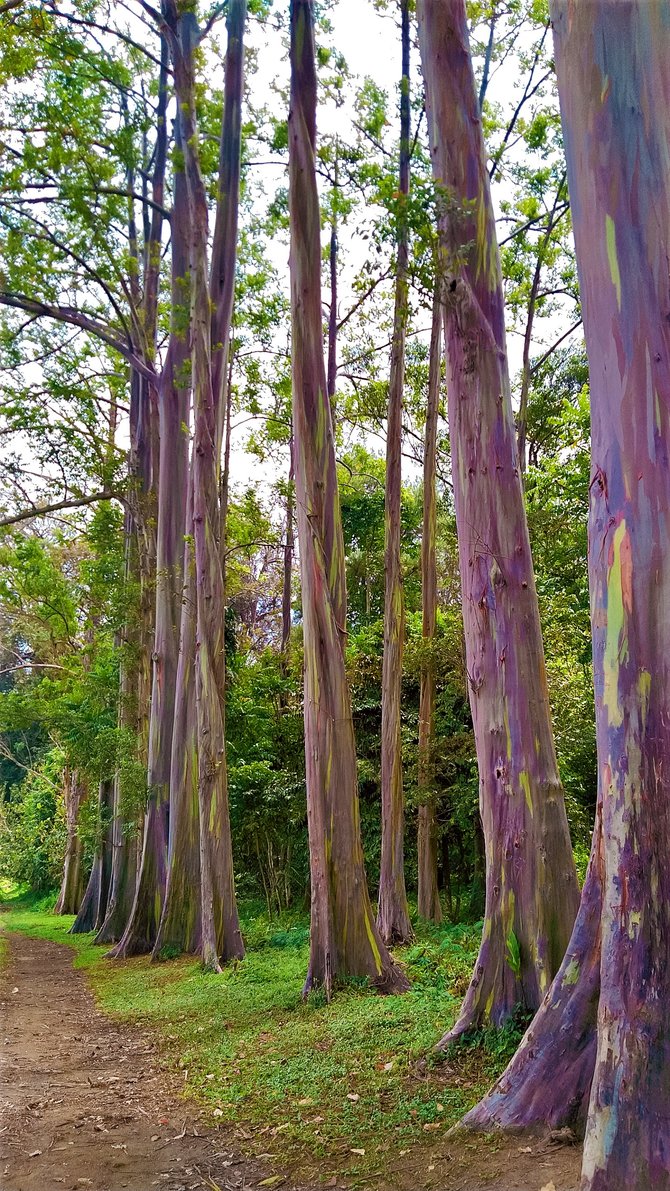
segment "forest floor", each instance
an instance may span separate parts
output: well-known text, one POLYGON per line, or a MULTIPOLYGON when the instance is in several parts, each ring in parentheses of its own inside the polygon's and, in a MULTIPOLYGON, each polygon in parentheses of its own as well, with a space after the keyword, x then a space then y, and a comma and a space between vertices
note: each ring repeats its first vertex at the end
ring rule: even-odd
POLYGON ((579 1151, 538 1138, 447 1135, 448 1128, 482 1092, 505 1061, 516 1034, 484 1036, 437 1063, 427 1046, 452 1019, 476 938, 476 931, 453 927, 429 934, 400 956, 415 981, 410 995, 378 999, 357 986, 343 990, 329 1006, 315 997, 302 1004, 299 983, 305 957, 304 925, 248 919, 249 959, 222 978, 204 974, 193 961, 109 963, 87 938, 66 936, 70 921, 16 905, 3 914, 0 962, 0 1185, 4 1191, 71 1191, 89 1186, 96 1191, 209 1188, 214 1191, 253 1187, 378 1189, 382 1191, 575 1191, 579 1182, 579 1151))

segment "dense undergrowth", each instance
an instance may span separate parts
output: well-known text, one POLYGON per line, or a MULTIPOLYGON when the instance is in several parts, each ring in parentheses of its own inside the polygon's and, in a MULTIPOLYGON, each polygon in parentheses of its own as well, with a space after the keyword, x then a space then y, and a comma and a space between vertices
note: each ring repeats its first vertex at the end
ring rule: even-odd
POLYGON ((102 1010, 150 1029, 159 1038, 162 1063, 180 1074, 186 1093, 211 1112, 212 1122, 234 1127, 239 1148, 274 1159, 274 1164, 326 1176, 342 1174, 354 1179, 383 1171, 394 1156, 434 1143, 480 1096, 510 1056, 519 1040, 519 1025, 483 1033, 454 1047, 445 1061, 431 1049, 454 1018, 470 977, 480 936, 478 926, 416 927, 416 942, 395 953, 413 982, 409 994, 381 998, 359 983, 342 986, 330 1004, 317 992, 303 1002, 302 987, 308 958, 308 921, 305 915, 286 913, 270 919, 259 903, 244 903, 242 912, 247 958, 218 976, 203 972, 198 962, 185 958, 153 965, 147 958, 112 963, 88 936, 66 934, 72 920, 52 915, 53 898, 38 899, 3 888, 3 928, 67 944, 75 951, 74 965, 85 970, 102 1010))

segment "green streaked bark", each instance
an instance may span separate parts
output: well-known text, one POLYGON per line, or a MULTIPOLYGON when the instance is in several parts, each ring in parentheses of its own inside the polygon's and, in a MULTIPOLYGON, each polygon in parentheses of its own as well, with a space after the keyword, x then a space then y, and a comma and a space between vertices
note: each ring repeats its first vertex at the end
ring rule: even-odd
POLYGON ((409 230, 407 206, 410 182, 410 25, 409 0, 400 0, 402 35, 401 122, 398 223, 394 321, 388 401, 385 502, 385 596, 382 689, 381 774, 382 828, 380 880, 377 924, 382 938, 388 944, 407 942, 413 934, 409 917, 404 877, 404 805, 401 726, 402 673, 405 627, 403 580, 401 553, 402 420, 404 388, 405 347, 409 294, 409 230))
POLYGON ((360 832, 354 729, 344 659, 346 628, 346 593, 345 564, 330 403, 328 397, 322 333, 320 214, 315 171, 316 119, 316 85, 313 0, 291 0, 291 100, 289 120, 293 409, 296 504, 301 567, 305 665, 305 746, 311 881, 310 963, 304 991, 323 985, 328 996, 338 976, 365 976, 386 992, 407 988, 406 978, 394 965, 377 930, 367 888, 360 832))
POLYGON ((420 799, 418 817, 418 912, 421 917, 436 922, 443 920, 437 880, 437 832, 435 799, 433 789, 433 760, 436 679, 433 650, 436 628, 437 598, 436 525, 436 460, 441 371, 441 313, 439 281, 434 294, 429 363, 429 374, 424 449, 422 550, 421 555, 423 634, 424 655, 421 671, 419 726, 419 785, 420 799))

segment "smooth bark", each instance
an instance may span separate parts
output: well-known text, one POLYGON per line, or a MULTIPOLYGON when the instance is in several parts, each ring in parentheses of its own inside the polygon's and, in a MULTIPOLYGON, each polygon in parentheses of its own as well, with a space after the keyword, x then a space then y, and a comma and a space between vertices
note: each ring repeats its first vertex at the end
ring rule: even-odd
POLYGON ((345 564, 330 403, 328 397, 322 333, 320 216, 315 169, 316 125, 316 84, 313 0, 291 0, 291 93, 289 123, 289 195, 291 238, 292 366, 296 501, 301 566, 305 671, 304 702, 306 773, 311 883, 310 961, 304 992, 321 985, 329 996, 339 976, 367 976, 380 990, 397 991, 407 987, 406 978, 394 965, 376 928, 366 882, 360 831, 354 729, 344 659, 346 632, 346 589, 345 564))
POLYGON ((385 503, 385 587, 381 749, 381 809, 382 821, 380 878, 377 923, 382 938, 388 945, 409 941, 413 936, 406 895, 404 869, 404 803, 401 726, 402 673, 405 627, 401 540, 402 449, 402 419, 404 388, 405 347, 409 292, 409 232, 407 207, 410 179, 410 27, 409 0, 400 0, 402 57, 400 162, 398 201, 395 303, 387 420, 385 503))
POLYGON ((194 12, 182 10, 171 0, 164 0, 163 12, 170 30, 175 83, 183 141, 191 236, 191 313, 194 440, 192 460, 193 516, 196 586, 196 644, 195 667, 198 734, 198 785, 200 828, 200 866, 203 964, 211 968, 244 954, 235 897, 225 755, 225 685, 224 594, 222 560, 219 538, 219 469, 222 429, 222 398, 232 317, 237 236, 243 72, 243 35, 246 12, 246 0, 231 0, 228 12, 228 42, 217 213, 212 261, 211 290, 208 275, 208 212, 207 197, 199 160, 194 57, 199 35, 194 12))
POLYGON ((79 811, 86 796, 86 788, 76 769, 64 773, 64 791, 67 835, 62 880, 58 899, 54 908, 54 913, 60 915, 77 914, 83 896, 83 845, 78 832, 79 811))
POLYGON ((108 779, 99 783, 98 798, 98 833, 91 872, 77 916, 68 933, 76 934, 99 930, 105 918, 111 877, 111 844, 113 789, 113 782, 108 779))
POLYGON ((418 11, 432 164, 440 202, 440 238, 449 415, 469 691, 479 768, 481 816, 486 844, 486 912, 481 949, 459 1019, 440 1045, 467 1029, 486 1022, 501 1025, 521 1003, 526 1009, 537 1009, 564 957, 580 899, 552 733, 538 606, 518 461, 507 361, 502 283, 481 121, 470 54, 464 0, 419 0, 418 11))
POLYGON ((668 260, 670 256, 670 31, 667 5, 653 0, 600 1, 579 6, 561 0, 552 4, 558 81, 589 366, 592 421, 592 475, 589 516, 589 555, 600 798, 591 869, 570 950, 576 956, 567 981, 573 997, 591 1001, 590 1036, 585 1033, 583 1007, 575 1032, 558 978, 549 997, 558 1007, 553 1016, 543 1008, 532 1027, 532 1052, 527 1042, 498 1085, 472 1116, 474 1125, 542 1123, 550 1117, 562 1124, 561 1104, 554 1099, 557 1063, 540 1061, 562 1039, 560 1082, 570 1091, 564 1113, 580 1090, 588 1100, 581 1191, 668 1191, 670 1183, 670 1021, 667 1008, 670 991, 670 822, 666 777, 670 763, 670 680, 666 661, 670 647, 670 571, 670 466, 668 455, 670 392, 670 328, 668 320, 668 260), (577 949, 590 907, 592 919, 579 956, 577 949))
MULTIPOLYGON (((436 518, 437 514, 436 472, 437 458, 437 436, 441 375, 441 329, 442 313, 439 281, 434 293, 429 361, 429 370, 424 449, 423 490, 423 516, 421 556, 423 657, 421 671, 418 756, 419 807, 418 814, 418 913, 422 918, 438 923, 443 919, 437 879, 437 826, 434 787, 434 771, 433 760, 436 682, 433 650, 436 630, 437 602, 436 518)), ((448 871, 444 879, 448 883, 448 871)))

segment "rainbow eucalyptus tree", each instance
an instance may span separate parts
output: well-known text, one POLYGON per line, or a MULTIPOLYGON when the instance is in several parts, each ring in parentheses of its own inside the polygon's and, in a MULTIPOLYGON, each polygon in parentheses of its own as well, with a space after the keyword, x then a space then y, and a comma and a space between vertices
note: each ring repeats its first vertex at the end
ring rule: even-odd
POLYGON ((83 889, 83 844, 78 831, 79 813, 86 796, 86 786, 77 770, 67 770, 64 775, 64 788, 67 836, 61 885, 54 911, 57 915, 77 914, 82 899, 83 889))
POLYGON ((104 922, 109 894, 112 858, 112 824, 113 780, 104 780, 99 783, 97 837, 90 877, 76 917, 68 933, 86 933, 100 928, 104 922))
POLYGON ((508 1071, 468 1120, 473 1126, 524 1126, 586 1119, 582 1191, 666 1191, 670 1186, 670 963, 670 818, 666 777, 670 763, 670 683, 666 661, 670 647, 668 551, 670 547, 670 328, 668 312, 668 261, 670 253, 670 14, 665 3, 636 0, 576 5, 561 0, 552 4, 557 71, 589 366, 592 421, 592 476, 589 517, 589 559, 600 793, 590 868, 575 929, 564 964, 508 1071))
POLYGON ((228 11, 228 56, 221 150, 221 162, 211 284, 208 274, 208 201, 200 163, 196 103, 195 53, 200 36, 195 13, 171 0, 163 0, 162 13, 169 33, 183 143, 188 202, 191 252, 191 354, 194 419, 194 440, 192 458, 192 502, 196 592, 196 633, 195 666, 197 719, 202 955, 206 967, 219 968, 219 962, 244 955, 235 897, 226 770, 224 704, 225 695, 224 596, 222 561, 219 539, 219 471, 222 431, 222 397, 232 313, 237 236, 242 85, 242 39, 246 14, 246 0, 231 0, 228 11))
POLYGON ((433 304, 424 448, 422 548, 421 557, 423 635, 424 655, 421 671, 418 750, 419 754, 418 866, 418 912, 421 917, 436 922, 443 920, 437 880, 437 830, 435 800, 432 788, 436 680, 434 659, 432 651, 435 637, 437 606, 436 517, 437 494, 436 489, 437 439, 441 374, 441 327, 442 313, 439 284, 436 284, 433 304))
POLYGON ((402 57, 400 158, 395 303, 387 420, 385 507, 385 592, 382 691, 381 768, 382 825, 380 879, 377 924, 383 940, 388 944, 408 941, 412 936, 405 886, 404 865, 404 806, 401 725, 402 668, 405 626, 401 552, 402 422, 405 358, 405 346, 409 293, 409 232, 407 207, 410 183, 410 22, 409 0, 400 0, 402 57))
POLYGON ((337 976, 365 976, 386 992, 407 988, 407 980, 394 965, 377 930, 367 888, 360 831, 354 730, 344 655, 346 632, 346 575, 331 413, 327 390, 322 331, 320 214, 315 167, 317 85, 316 81, 313 0, 291 0, 291 91, 289 121, 289 182, 294 456, 297 518, 301 569, 305 666, 304 718, 311 887, 310 963, 304 991, 322 985, 329 996, 337 976))
MULTIPOLYGON (((148 797, 140 857, 134 835, 124 830, 120 784, 117 780, 114 870, 108 915, 96 941, 119 941, 110 954, 119 958, 149 951, 156 937, 165 887, 167 836, 167 792, 177 647, 174 592, 179 590, 179 563, 184 523, 184 477, 187 440, 182 428, 189 412, 178 373, 186 357, 179 335, 173 330, 163 370, 152 380, 142 376, 132 379, 137 393, 135 413, 131 394, 131 422, 137 425, 131 457, 136 453, 138 461, 130 472, 141 476, 138 495, 130 500, 137 532, 140 591, 139 627, 134 644, 139 662, 136 674, 122 676, 121 722, 129 717, 139 741, 141 756, 147 766, 148 797)), ((158 307, 168 141, 167 119, 169 55, 167 41, 163 36, 152 182, 152 208, 143 258, 144 279, 140 321, 145 357, 152 367, 156 360, 158 307)), ((172 251, 178 267, 186 267, 186 258, 175 184, 172 251)))
MULTIPOLYGON (((201 879, 201 834, 208 829, 201 825, 198 798, 199 776, 198 722, 196 700, 197 576, 192 537, 187 535, 184 550, 184 579, 170 784, 170 823, 167 890, 154 956, 175 950, 193 952, 203 949, 201 879)), ((244 81, 244 32, 247 4, 238 2, 229 6, 223 118, 221 132, 217 206, 210 278, 211 326, 211 363, 217 469, 220 453, 234 291, 234 269, 237 234, 241 146, 241 110, 244 81)), ((226 903, 230 896, 230 884, 217 889, 215 876, 214 914, 219 923, 227 921, 226 903)), ((219 552, 224 548, 228 485, 222 482, 219 515, 219 552)), ((216 945, 222 957, 242 954, 239 940, 234 951, 218 924, 216 945)), ((220 759, 219 782, 224 789, 227 808, 227 785, 224 751, 220 759)), ((192 522, 194 470, 192 466, 187 524, 192 522)), ((224 582, 222 572, 220 619, 223 633, 224 582)), ((218 679, 222 693, 225 680, 224 657, 218 679)), ((222 733, 225 729, 223 696, 221 700, 222 733)), ((219 859, 214 852, 209 867, 218 865, 219 859)), ((226 821, 221 831, 230 834, 226 821)))
POLYGON ((418 0, 418 13, 433 172, 440 202, 441 270, 444 276, 444 319, 449 417, 469 691, 479 768, 481 812, 487 859, 485 921, 480 952, 459 1019, 444 1041, 487 1020, 500 1025, 520 1003, 530 1010, 538 1007, 563 959, 580 899, 553 739, 537 599, 519 469, 507 363, 502 283, 481 121, 470 54, 464 0, 418 0))

